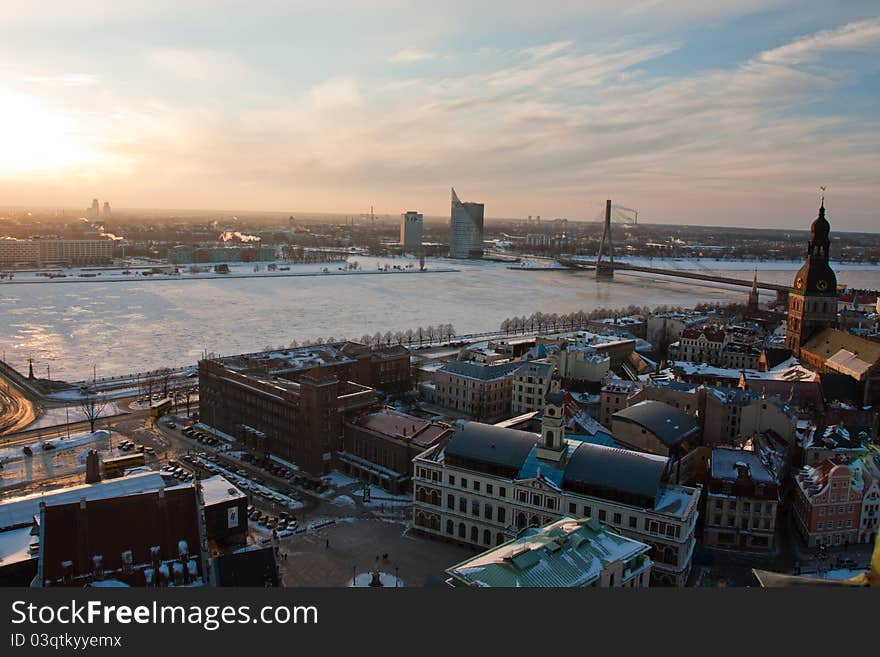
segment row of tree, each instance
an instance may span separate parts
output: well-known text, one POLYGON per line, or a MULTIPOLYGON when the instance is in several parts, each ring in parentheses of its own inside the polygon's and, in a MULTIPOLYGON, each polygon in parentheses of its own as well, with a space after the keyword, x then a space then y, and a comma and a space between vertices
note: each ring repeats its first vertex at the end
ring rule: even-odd
MULTIPOLYGON (((353 340, 374 348, 392 346, 392 345, 421 346, 450 341, 457 336, 454 326, 448 323, 434 326, 420 327, 413 329, 395 331, 377 332, 373 334, 364 334, 358 339, 350 338, 353 340)), ((294 340, 286 347, 280 345, 277 349, 271 346, 264 347, 264 351, 292 349, 300 347, 317 346, 342 342, 350 339, 343 336, 330 336, 326 338, 319 338, 300 341, 294 340)))

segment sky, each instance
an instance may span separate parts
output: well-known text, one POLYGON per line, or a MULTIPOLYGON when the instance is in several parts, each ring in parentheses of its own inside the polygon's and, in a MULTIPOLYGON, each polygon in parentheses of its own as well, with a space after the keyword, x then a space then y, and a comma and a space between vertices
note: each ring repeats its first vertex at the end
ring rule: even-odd
POLYGON ((451 185, 463 200, 485 202, 487 217, 598 218, 606 198, 638 211, 641 222, 804 228, 815 215, 821 187, 825 185, 829 218, 837 230, 877 230, 880 222, 880 10, 875 0, 846 2, 770 0, 465 1, 335 0, 76 0, 33 2, 0 0, 0 204, 85 208, 94 196, 116 207, 320 212, 397 214, 409 210, 448 215, 451 185))

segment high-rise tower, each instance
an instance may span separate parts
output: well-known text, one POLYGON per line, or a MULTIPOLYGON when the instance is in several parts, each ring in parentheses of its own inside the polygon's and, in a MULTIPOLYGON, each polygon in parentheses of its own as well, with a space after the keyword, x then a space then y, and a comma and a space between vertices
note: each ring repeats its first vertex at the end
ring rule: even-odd
POLYGON ((413 211, 409 211, 401 215, 400 226, 400 244, 405 248, 419 249, 421 247, 423 231, 423 214, 413 211))
POLYGON ((823 196, 818 216, 811 226, 811 234, 805 263, 798 272, 789 295, 788 317, 786 331, 786 347, 792 351, 794 355, 799 356, 802 345, 814 334, 821 329, 835 326, 837 318, 837 285, 836 276, 829 263, 830 237, 830 225, 826 218, 823 196))
POLYGON ((451 215, 450 224, 451 232, 450 239, 449 258, 481 258, 483 254, 484 203, 461 202, 453 188, 451 192, 451 215))

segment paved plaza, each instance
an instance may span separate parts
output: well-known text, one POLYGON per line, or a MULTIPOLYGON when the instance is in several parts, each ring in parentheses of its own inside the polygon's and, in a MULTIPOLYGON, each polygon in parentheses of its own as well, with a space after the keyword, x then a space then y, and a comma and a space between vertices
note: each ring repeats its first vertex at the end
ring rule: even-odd
POLYGON ((372 570, 377 563, 380 571, 398 576, 407 587, 443 586, 445 569, 475 554, 472 549, 404 533, 404 524, 369 518, 336 519, 336 523, 280 540, 280 551, 287 556, 282 561, 283 583, 289 587, 347 586, 354 574, 372 570))

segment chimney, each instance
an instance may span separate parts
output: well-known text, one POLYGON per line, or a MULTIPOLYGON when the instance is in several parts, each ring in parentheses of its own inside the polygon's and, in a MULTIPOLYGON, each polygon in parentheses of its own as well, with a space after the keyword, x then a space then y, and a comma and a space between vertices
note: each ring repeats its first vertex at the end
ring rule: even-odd
POLYGON ((97 451, 93 449, 89 449, 87 456, 86 467, 86 483, 91 484, 96 483, 101 481, 101 477, 99 456, 97 451))

